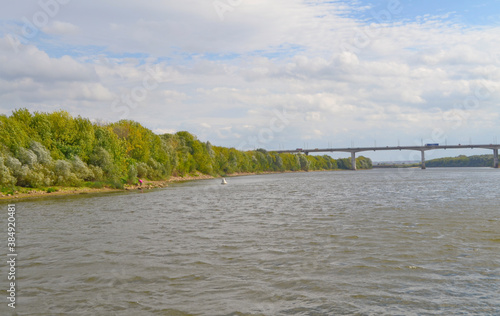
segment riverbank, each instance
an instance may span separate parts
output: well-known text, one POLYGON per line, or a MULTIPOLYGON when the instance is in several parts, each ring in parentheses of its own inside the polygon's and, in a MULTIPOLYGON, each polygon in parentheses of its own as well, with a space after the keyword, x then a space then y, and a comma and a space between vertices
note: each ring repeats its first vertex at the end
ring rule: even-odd
MULTIPOLYGON (((168 187, 169 184, 179 182, 183 182, 197 180, 204 180, 208 179, 223 178, 220 176, 214 177, 214 176, 198 173, 198 174, 181 177, 175 177, 173 176, 166 180, 153 181, 145 180, 142 186, 136 185, 124 185, 124 189, 117 189, 105 187, 100 188, 82 187, 62 187, 54 186, 47 189, 20 188, 21 191, 15 191, 14 194, 0 194, 0 201, 5 200, 9 201, 12 200, 37 198, 53 196, 75 195, 82 194, 95 194, 100 193, 123 192, 135 190, 148 190, 168 187)), ((244 172, 234 173, 224 177, 250 176, 248 175, 269 174, 300 172, 306 172, 301 170, 299 171, 271 172, 260 172, 254 173, 244 172)), ((333 170, 314 170, 317 171, 335 171, 333 170)))
POLYGON ((106 187, 99 188, 85 187, 67 187, 53 186, 48 189, 28 188, 20 188, 20 191, 15 191, 14 194, 0 194, 0 200, 10 200, 30 198, 35 198, 51 196, 71 195, 82 194, 111 193, 109 192, 121 192, 133 190, 147 190, 167 187, 170 183, 215 178, 209 175, 197 174, 199 175, 193 175, 182 177, 171 177, 167 180, 153 181, 145 180, 142 186, 125 184, 123 189, 117 189, 106 187))

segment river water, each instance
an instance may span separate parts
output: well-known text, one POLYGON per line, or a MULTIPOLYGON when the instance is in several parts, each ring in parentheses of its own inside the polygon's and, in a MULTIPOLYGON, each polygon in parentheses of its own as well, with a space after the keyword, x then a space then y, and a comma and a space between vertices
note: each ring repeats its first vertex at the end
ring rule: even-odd
MULTIPOLYGON (((223 186, 218 179, 182 183, 154 191, 62 197, 17 202, 17 315, 367 315, 500 315, 500 171, 489 168, 450 169, 397 169, 275 174, 228 178, 228 184, 223 186)), ((0 315, 11 313, 6 298, 0 306, 0 315)), ((7 289, 7 266, 1 266, 3 288, 7 289)))

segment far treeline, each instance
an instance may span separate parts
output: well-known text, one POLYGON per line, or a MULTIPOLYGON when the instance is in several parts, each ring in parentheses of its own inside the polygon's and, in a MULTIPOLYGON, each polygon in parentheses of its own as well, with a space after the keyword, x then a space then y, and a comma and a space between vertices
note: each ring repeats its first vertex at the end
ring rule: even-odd
POLYGON ((493 155, 476 155, 468 157, 464 155, 459 155, 461 156, 450 158, 452 157, 434 159, 430 160, 425 163, 427 167, 489 167, 493 166, 493 155))
MULTIPOLYGON (((334 159, 327 155, 321 156, 311 156, 269 152, 263 149, 248 151, 240 151, 236 149, 214 146, 207 142, 199 141, 193 134, 183 131, 172 134, 158 135, 134 121, 124 120, 114 123, 93 123, 88 119, 80 117, 73 117, 63 110, 51 113, 30 112, 26 109, 18 109, 10 116, 0 115, 0 187, 5 188, 23 187, 44 188, 51 186, 86 186, 123 188, 126 183, 133 184, 137 182, 138 178, 152 180, 165 180, 172 176, 194 175, 200 173, 215 176, 223 176, 235 173, 246 173, 350 169, 351 165, 350 159, 334 159)), ((371 160, 362 156, 357 159, 357 168, 372 168, 371 160)))
MULTIPOLYGON (((429 160, 425 162, 426 167, 489 167, 493 166, 493 155, 479 155, 469 156, 461 155, 456 157, 450 157, 440 158, 429 160)), ((381 168, 400 168, 419 167, 421 163, 402 164, 398 164, 385 163, 375 166, 381 168)))

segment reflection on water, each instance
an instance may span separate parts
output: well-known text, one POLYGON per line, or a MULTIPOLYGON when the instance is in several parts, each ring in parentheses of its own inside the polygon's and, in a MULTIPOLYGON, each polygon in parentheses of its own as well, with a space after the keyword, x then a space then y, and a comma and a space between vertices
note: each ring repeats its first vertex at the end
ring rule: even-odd
MULTIPOLYGON (((339 315, 346 314, 369 315, 500 314, 498 285, 500 280, 500 174, 497 169, 474 169, 382 170, 299 173, 228 178, 228 185, 222 186, 219 179, 177 184, 168 188, 147 193, 124 193, 82 197, 63 197, 17 203, 19 232, 18 315, 339 315)), ((0 306, 0 312, 8 311, 5 303, 0 306)), ((2 266, 2 275, 6 275, 6 267, 2 266)))

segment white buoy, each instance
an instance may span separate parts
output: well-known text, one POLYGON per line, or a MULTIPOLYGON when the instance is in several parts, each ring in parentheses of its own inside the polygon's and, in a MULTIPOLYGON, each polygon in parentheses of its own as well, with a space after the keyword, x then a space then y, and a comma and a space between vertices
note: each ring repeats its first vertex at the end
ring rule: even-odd
POLYGON ((222 183, 220 184, 224 185, 228 183, 226 181, 225 178, 222 178, 222 183))

